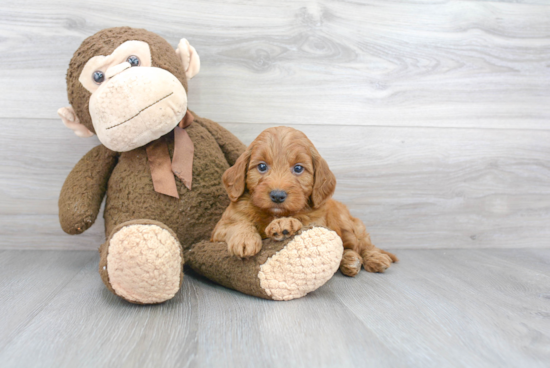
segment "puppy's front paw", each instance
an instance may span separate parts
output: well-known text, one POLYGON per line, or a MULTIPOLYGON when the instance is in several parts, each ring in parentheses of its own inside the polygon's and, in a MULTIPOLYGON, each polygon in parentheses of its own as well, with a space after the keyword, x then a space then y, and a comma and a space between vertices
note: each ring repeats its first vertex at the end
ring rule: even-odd
POLYGON ((229 253, 240 258, 250 257, 256 255, 260 251, 262 246, 262 242, 261 237, 259 233, 243 232, 245 233, 234 234, 228 242, 228 247, 229 253))
POLYGON ((273 220, 268 226, 265 231, 266 235, 271 238, 277 241, 281 241, 289 237, 293 236, 296 232, 302 228, 302 224, 298 219, 290 218, 281 218, 273 220))

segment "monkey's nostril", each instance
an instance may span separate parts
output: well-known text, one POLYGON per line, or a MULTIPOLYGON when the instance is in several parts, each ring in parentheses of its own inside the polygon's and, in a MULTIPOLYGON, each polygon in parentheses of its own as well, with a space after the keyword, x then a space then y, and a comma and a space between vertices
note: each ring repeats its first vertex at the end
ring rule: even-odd
POLYGON ((287 196, 287 192, 278 190, 274 190, 270 192, 270 197, 273 203, 283 203, 285 200, 287 196))

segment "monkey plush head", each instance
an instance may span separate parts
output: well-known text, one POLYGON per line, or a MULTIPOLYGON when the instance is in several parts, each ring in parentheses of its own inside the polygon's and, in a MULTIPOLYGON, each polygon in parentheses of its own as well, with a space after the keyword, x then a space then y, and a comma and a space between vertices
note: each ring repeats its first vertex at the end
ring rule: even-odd
POLYGON ((67 75, 68 98, 71 106, 60 109, 58 112, 66 126, 74 130, 78 136, 90 136, 96 134, 103 145, 114 151, 125 152, 142 146, 168 133, 182 120, 187 110, 187 80, 197 74, 200 68, 200 60, 194 48, 184 39, 180 40, 178 47, 175 51, 165 39, 144 29, 135 29, 127 27, 117 27, 103 30, 86 39, 75 53, 70 63, 67 75))

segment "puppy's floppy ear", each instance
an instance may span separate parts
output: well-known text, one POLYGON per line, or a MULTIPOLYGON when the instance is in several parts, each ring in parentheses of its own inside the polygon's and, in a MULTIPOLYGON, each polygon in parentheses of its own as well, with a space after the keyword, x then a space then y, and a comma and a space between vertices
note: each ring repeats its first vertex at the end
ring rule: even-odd
POLYGON ((234 165, 230 168, 226 170, 222 177, 223 183, 231 201, 234 202, 238 200, 243 194, 245 190, 246 182, 246 173, 251 154, 251 148, 249 147, 237 160, 234 165))
POLYGON ((331 172, 327 163, 314 148, 312 150, 312 154, 314 170, 314 183, 312 193, 310 197, 313 208, 319 208, 331 197, 335 190, 336 184, 336 179, 333 173, 331 172))

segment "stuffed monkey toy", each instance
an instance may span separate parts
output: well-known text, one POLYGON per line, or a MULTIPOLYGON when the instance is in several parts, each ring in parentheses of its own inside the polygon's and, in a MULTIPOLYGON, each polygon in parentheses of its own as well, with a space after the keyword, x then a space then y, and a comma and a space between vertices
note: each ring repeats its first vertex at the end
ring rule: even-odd
POLYGON ((106 201, 104 210, 106 242, 100 246, 99 272, 106 286, 115 294, 132 303, 149 304, 161 303, 172 298, 182 286, 184 262, 195 271, 220 284, 247 294, 274 300, 288 300, 301 297, 323 285, 337 271, 342 255, 342 243, 336 233, 321 227, 306 228, 293 237, 282 242, 264 239, 262 251, 254 257, 242 259, 229 255, 226 243, 209 243, 210 234, 230 201, 221 180, 223 174, 245 150, 245 146, 231 133, 219 125, 188 110, 187 103, 188 80, 198 73, 200 66, 198 52, 183 38, 175 51, 164 38, 145 30, 121 27, 102 30, 83 41, 70 62, 66 78, 70 106, 58 110, 64 124, 81 137, 97 136, 101 144, 88 152, 76 165, 65 180, 59 199, 59 216, 62 229, 69 234, 80 234, 94 224, 104 197, 106 201))

